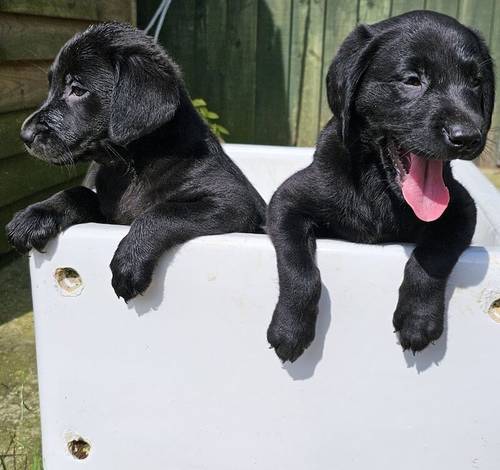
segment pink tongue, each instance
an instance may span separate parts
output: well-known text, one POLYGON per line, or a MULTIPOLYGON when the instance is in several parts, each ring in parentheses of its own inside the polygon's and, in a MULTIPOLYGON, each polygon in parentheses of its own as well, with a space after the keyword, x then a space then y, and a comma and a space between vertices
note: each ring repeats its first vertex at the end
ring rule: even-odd
POLYGON ((403 195, 406 201, 411 207, 418 218, 426 222, 434 221, 440 217, 447 207, 450 199, 448 188, 444 184, 442 173, 442 161, 436 160, 428 160, 420 157, 410 152, 411 165, 409 173, 404 180, 402 186, 403 195))

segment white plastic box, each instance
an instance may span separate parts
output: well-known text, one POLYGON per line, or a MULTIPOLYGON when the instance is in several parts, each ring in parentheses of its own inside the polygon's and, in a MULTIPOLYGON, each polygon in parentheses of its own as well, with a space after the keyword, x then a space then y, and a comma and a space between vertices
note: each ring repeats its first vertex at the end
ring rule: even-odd
MULTIPOLYGON (((399 245, 369 246, 331 240, 318 241, 318 261, 324 282, 315 342, 296 363, 283 367, 266 342, 266 330, 277 299, 278 285, 273 246, 265 235, 234 234, 199 238, 167 253, 156 270, 153 284, 145 295, 126 305, 112 291, 109 261, 128 227, 90 224, 73 227, 49 245, 45 254, 31 253, 31 271, 35 317, 45 470, 91 469, 96 470, 314 470, 469 469, 498 470, 500 466, 500 304, 494 301, 500 298, 500 195, 471 163, 455 162, 453 171, 474 196, 480 210, 474 245, 463 254, 449 281, 447 329, 440 340, 420 354, 403 353, 393 332, 392 319, 404 266, 412 247, 399 245), (80 274, 82 285, 63 277, 59 268, 72 268, 80 274)), ((286 177, 309 163, 313 149, 227 145, 227 150, 266 199, 286 177)))

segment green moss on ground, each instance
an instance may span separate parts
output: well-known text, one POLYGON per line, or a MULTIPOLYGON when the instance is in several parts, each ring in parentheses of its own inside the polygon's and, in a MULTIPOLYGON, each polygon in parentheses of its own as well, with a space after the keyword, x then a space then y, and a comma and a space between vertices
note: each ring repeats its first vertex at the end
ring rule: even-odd
POLYGON ((0 285, 2 291, 0 309, 0 468, 12 469, 31 468, 32 462, 40 452, 40 428, 34 333, 28 266, 26 257, 11 257, 0 262, 0 285), (15 454, 15 464, 13 454, 15 454))

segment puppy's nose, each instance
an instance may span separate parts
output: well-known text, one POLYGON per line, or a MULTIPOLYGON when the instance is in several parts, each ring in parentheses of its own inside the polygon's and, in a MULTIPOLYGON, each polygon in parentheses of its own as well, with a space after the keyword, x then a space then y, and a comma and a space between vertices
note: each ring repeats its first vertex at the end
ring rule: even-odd
POLYGON ((23 142, 26 146, 30 147, 33 142, 35 138, 36 134, 35 126, 31 125, 29 125, 21 127, 20 137, 23 142))
POLYGON ((20 137, 24 144, 29 147, 31 146, 36 136, 40 133, 48 130, 48 127, 43 123, 38 121, 28 120, 23 125, 21 128, 20 137))
POLYGON ((444 135, 447 145, 457 150, 471 150, 479 146, 482 136, 480 130, 472 126, 468 126, 460 124, 451 124, 444 127, 443 130, 444 135))

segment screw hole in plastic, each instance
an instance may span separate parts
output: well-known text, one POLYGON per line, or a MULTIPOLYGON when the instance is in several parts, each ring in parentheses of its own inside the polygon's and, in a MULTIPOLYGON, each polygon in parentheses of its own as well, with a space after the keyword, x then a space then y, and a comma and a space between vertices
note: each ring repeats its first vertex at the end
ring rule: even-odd
POLYGON ((488 313, 491 318, 496 322, 500 323, 500 298, 495 300, 491 303, 491 304, 488 310, 488 313))
POLYGON ((68 442, 68 450, 75 459, 82 460, 86 459, 90 455, 91 448, 90 444, 82 438, 77 438, 79 439, 74 439, 68 442))
POLYGON ((54 274, 54 277, 59 288, 61 293, 66 296, 75 296, 80 294, 83 288, 83 282, 78 272, 74 269, 70 267, 60 267, 62 268, 57 268, 54 274))

